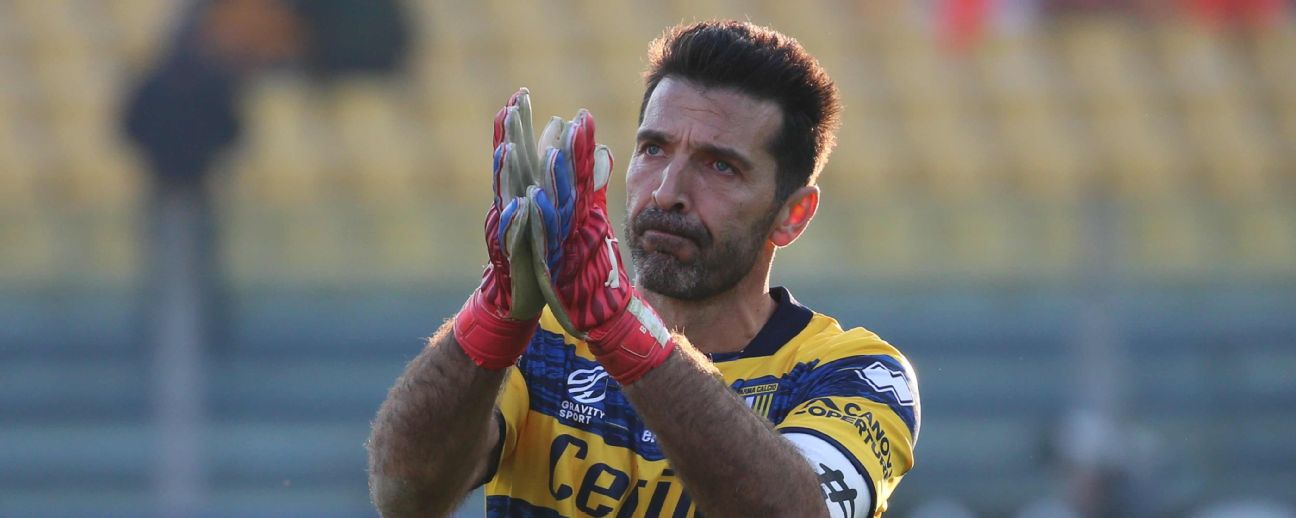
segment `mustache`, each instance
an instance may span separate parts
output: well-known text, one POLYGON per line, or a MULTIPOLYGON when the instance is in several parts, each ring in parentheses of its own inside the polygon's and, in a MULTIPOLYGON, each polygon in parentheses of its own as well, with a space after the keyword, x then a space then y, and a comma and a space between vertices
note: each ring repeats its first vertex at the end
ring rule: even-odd
POLYGON ((648 207, 633 218, 632 229, 634 235, 641 236, 645 231, 654 230, 684 237, 693 241, 698 245, 703 247, 711 245, 712 237, 708 230, 698 222, 692 221, 680 214, 666 211, 656 207, 648 207))

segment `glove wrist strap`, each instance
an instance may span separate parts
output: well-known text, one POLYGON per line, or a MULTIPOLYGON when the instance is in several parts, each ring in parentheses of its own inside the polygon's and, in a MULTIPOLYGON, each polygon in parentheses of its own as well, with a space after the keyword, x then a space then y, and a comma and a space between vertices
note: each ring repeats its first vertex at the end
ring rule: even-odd
POLYGON ((514 320, 498 314, 484 302, 481 291, 477 290, 466 302, 456 317, 453 326, 454 338, 461 348, 477 365, 490 370, 499 370, 513 365, 525 349, 533 335, 538 324, 538 318, 525 320, 514 320))
POLYGON ((598 359, 609 374, 623 386, 627 386, 641 378, 647 372, 665 362, 676 345, 666 328, 654 310, 635 295, 624 310, 611 321, 587 333, 587 340, 598 359))

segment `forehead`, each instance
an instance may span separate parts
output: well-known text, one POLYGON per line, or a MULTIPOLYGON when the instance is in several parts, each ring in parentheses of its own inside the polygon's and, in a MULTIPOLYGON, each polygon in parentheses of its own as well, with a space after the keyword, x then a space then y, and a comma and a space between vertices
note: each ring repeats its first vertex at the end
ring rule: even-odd
POLYGON ((772 159, 766 146, 776 134, 782 123, 780 107, 772 101, 757 98, 730 88, 704 88, 690 81, 667 77, 660 81, 645 107, 641 129, 655 130, 666 134, 673 138, 696 144, 715 144, 742 150, 757 159, 764 158, 772 159))

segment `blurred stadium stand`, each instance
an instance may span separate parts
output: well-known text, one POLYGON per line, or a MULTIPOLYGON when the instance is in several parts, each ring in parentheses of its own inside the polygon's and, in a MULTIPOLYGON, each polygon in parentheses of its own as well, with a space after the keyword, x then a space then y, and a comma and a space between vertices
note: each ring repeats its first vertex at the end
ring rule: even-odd
MULTIPOLYGON (((672 22, 716 16, 747 18, 799 37, 837 79, 846 107, 839 145, 824 175, 821 217, 797 245, 780 252, 775 281, 788 284, 802 301, 849 324, 869 326, 908 352, 922 376, 925 420, 917 464, 891 505, 901 517, 924 501, 957 501, 984 516, 1004 516, 1041 496, 1066 491, 1052 436, 1086 389, 1075 368, 1088 260, 1105 261, 1122 361, 1122 413, 1134 435, 1149 437, 1154 453, 1139 452, 1134 439, 1104 446, 1125 454, 1150 455, 1150 512, 1170 516, 1226 496, 1255 496, 1296 505, 1296 167, 1296 26, 1290 16, 1234 32, 1179 18, 1149 20, 1108 13, 1047 16, 1021 30, 990 30, 967 49, 944 48, 930 20, 900 2, 568 1, 408 2, 417 30, 410 73, 392 79, 357 78, 323 85, 285 70, 259 76, 245 97, 246 135, 219 170, 222 258, 231 295, 225 341, 209 355, 204 458, 211 516, 369 516, 363 445, 370 419, 405 362, 475 284, 483 258, 479 222, 488 194, 490 120, 497 106, 520 84, 532 88, 538 114, 570 114, 588 106, 621 164, 630 157, 646 43, 672 22), (1095 243, 1089 213, 1109 220, 1095 243)), ((171 30, 172 0, 2 0, 0 4, 0 516, 136 516, 150 507, 156 436, 150 411, 150 351, 140 345, 141 228, 147 177, 119 132, 121 99, 171 30)), ((613 214, 622 215, 622 187, 613 182, 613 214)))

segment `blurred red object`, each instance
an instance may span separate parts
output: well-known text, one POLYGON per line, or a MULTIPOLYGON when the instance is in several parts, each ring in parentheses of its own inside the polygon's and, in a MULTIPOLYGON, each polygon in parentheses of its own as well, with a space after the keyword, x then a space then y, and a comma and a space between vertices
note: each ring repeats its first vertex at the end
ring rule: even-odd
POLYGON ((949 48, 953 50, 964 50, 975 44, 980 38, 988 21, 991 7, 991 0, 942 0, 937 14, 942 42, 949 48))
POLYGON ((296 12, 279 0, 222 0, 209 5, 202 29, 205 43, 230 65, 240 69, 253 69, 298 56, 303 51, 304 37, 302 24, 296 12))
POLYGON ((1267 25, 1280 19, 1286 13, 1286 5, 1284 0, 1181 0, 1181 8, 1191 16, 1220 27, 1255 27, 1267 25))

